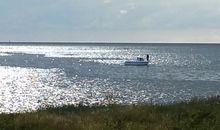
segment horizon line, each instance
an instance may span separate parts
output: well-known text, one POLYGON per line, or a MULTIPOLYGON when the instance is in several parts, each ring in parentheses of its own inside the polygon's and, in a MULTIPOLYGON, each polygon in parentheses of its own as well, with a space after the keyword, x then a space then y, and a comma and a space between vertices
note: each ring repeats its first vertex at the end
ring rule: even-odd
POLYGON ((4 44, 7 43, 11 44, 16 43, 58 43, 71 44, 75 44, 79 43, 82 44, 86 44, 90 43, 93 44, 118 44, 116 43, 123 44, 220 44, 220 42, 192 42, 172 42, 166 41, 168 42, 160 41, 154 41, 150 42, 144 41, 14 41, 8 40, 10 41, 0 41, 0 44, 4 44))

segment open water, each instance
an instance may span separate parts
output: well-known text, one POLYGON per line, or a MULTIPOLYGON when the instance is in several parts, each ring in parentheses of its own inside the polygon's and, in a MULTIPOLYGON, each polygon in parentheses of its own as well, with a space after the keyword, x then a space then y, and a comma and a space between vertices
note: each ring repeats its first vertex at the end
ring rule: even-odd
POLYGON ((0 113, 10 113, 31 111, 50 106, 61 106, 71 104, 95 105, 100 104, 117 103, 124 104, 152 102, 153 103, 168 103, 188 100, 193 97, 198 96, 204 97, 220 95, 220 45, 214 44, 207 44, 203 45, 199 44, 27 44, 10 44, 5 43, 0 45, 0 113), (150 64, 147 66, 124 66, 124 61, 132 59, 138 56, 142 57, 146 57, 146 53, 150 55, 150 64))

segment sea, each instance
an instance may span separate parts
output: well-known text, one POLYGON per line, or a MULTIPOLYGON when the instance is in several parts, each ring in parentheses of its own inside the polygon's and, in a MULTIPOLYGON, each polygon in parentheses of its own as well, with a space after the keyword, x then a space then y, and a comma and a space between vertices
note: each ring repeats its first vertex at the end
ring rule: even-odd
POLYGON ((84 105, 88 106, 99 105, 106 105, 111 103, 122 104, 134 104, 145 103, 164 104, 176 102, 187 101, 194 97, 207 97, 220 95, 220 44, 177 44, 159 43, 155 44, 151 43, 145 44, 131 43, 129 44, 125 43, 121 44, 113 43, 12 43, 0 43, 0 113, 17 113, 34 111, 48 107, 57 107, 67 105, 84 105), (125 66, 124 63, 127 60, 131 60, 137 57, 141 57, 145 58, 147 54, 151 57, 148 66, 125 66))

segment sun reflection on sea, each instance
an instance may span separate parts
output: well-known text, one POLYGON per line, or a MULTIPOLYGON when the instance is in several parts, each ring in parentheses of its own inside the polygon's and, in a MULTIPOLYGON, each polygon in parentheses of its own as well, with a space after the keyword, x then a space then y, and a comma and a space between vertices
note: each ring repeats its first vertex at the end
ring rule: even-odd
POLYGON ((219 94, 219 83, 220 79, 219 66, 219 51, 215 51, 219 47, 210 50, 206 54, 206 48, 202 47, 181 47, 157 45, 153 46, 148 45, 130 46, 125 45, 121 46, 76 46, 17 46, 0 46, 0 113, 13 113, 31 111, 50 106, 61 106, 71 104, 76 105, 81 104, 85 105, 104 104, 104 105, 113 99, 118 103, 125 104, 143 102, 165 103, 186 100, 194 96, 203 96, 219 94), (124 66, 124 61, 133 59, 138 56, 146 58, 146 54, 150 54, 150 62, 149 66, 144 66, 140 67, 134 66, 124 66), (193 51, 189 48, 195 48, 198 51, 193 51))
POLYGON ((0 75, 0 113, 2 112, 6 113, 21 112, 36 110, 40 107, 51 106, 58 106, 62 105, 79 101, 77 98, 81 97, 76 86, 66 87, 65 86, 69 81, 65 79, 64 73, 58 69, 50 69, 46 70, 44 69, 26 68, 4 67, 0 67, 1 74, 0 75))

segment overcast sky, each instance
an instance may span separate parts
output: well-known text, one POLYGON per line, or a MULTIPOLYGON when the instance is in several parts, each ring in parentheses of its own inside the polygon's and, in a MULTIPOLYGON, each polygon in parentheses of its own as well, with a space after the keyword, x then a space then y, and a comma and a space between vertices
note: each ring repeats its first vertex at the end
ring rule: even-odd
POLYGON ((127 42, 220 42, 220 0, 1 0, 0 5, 0 41, 82 41, 107 41, 112 42, 116 41, 127 42))

